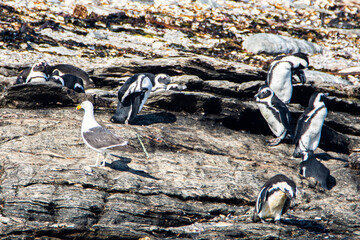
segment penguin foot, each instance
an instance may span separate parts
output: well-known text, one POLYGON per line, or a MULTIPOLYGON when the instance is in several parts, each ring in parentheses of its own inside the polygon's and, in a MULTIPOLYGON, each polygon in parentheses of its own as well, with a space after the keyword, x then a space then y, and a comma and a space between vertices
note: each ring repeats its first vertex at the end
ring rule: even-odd
POLYGON ((282 139, 280 138, 276 138, 268 140, 267 139, 268 146, 275 146, 279 144, 280 143, 282 139))
POLYGON ((277 225, 281 225, 281 222, 279 218, 278 220, 274 220, 274 223, 277 225))
POLYGON ((258 222, 261 221, 259 220, 264 221, 261 219, 260 218, 257 214, 255 210, 254 211, 252 218, 253 222, 258 222))

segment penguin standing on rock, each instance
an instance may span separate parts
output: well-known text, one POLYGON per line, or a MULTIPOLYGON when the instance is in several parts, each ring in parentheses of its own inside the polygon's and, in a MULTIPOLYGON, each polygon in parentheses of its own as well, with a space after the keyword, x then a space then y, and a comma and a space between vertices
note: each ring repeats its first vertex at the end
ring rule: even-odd
POLYGON ((171 81, 171 76, 164 74, 160 74, 156 75, 149 73, 137 73, 128 79, 120 89, 118 92, 118 100, 119 100, 116 112, 110 120, 115 123, 127 123, 133 120, 137 114, 141 111, 146 101, 149 96, 151 91, 155 91, 164 87, 171 81))
POLYGON ((268 146, 276 146, 289 134, 292 139, 293 137, 293 129, 292 124, 291 115, 287 107, 274 93, 272 89, 266 86, 262 86, 259 90, 255 97, 258 106, 262 115, 267 122, 271 130, 276 137, 275 139, 268 140, 268 146))
POLYGON ((297 53, 290 55, 280 55, 275 58, 273 63, 275 63, 277 61, 288 61, 292 63, 293 64, 292 73, 293 75, 297 75, 299 78, 301 83, 304 84, 305 84, 306 80, 305 74, 303 70, 303 69, 308 68, 309 62, 308 58, 306 54, 299 52, 301 53, 297 53))
POLYGON ((295 199, 297 190, 295 182, 290 179, 282 174, 278 174, 268 180, 263 186, 260 191, 256 201, 255 210, 253 217, 253 221, 259 221, 259 217, 261 221, 263 221, 268 218, 273 218, 276 224, 280 223, 281 215, 285 213, 290 207, 291 200, 295 199))
POLYGON ((328 95, 327 93, 319 93, 315 92, 310 98, 308 106, 305 110, 303 114, 299 117, 296 128, 294 139, 295 149, 293 155, 295 158, 299 158, 301 156, 301 152, 311 151, 315 151, 318 146, 320 141, 322 128, 323 124, 328 112, 326 107, 324 101, 328 95))
POLYGON ((300 164, 300 175, 301 175, 306 178, 312 177, 318 182, 319 182, 322 188, 329 190, 331 189, 330 184, 331 186, 330 179, 330 170, 319 161, 315 158, 313 151, 307 151, 301 153, 302 161, 300 164))

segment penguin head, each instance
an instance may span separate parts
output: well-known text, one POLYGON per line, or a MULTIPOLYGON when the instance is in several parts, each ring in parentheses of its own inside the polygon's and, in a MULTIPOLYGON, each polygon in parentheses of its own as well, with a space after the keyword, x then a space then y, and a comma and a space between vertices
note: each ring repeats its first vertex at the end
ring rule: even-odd
POLYGON ((282 54, 275 57, 274 62, 277 61, 288 61, 292 63, 293 64, 293 68, 299 69, 303 69, 308 67, 309 61, 307 55, 307 54, 300 52, 297 53, 289 55, 282 54))
POLYGON ((162 74, 157 74, 155 77, 155 85, 159 84, 163 85, 167 85, 171 82, 172 78, 169 75, 161 73, 162 74))
POLYGON ((313 150, 306 150, 308 151, 304 151, 300 153, 301 155, 302 161, 307 161, 309 159, 314 157, 314 153, 313 150))
POLYGON ((257 102, 261 103, 271 102, 271 98, 273 97, 274 93, 272 89, 266 85, 259 87, 258 93, 254 96, 256 101, 257 102))
POLYGON ((49 65, 46 61, 42 59, 43 60, 40 60, 36 63, 33 65, 32 70, 38 72, 44 72, 45 74, 46 70, 46 69, 49 65))
POLYGON ((309 63, 308 57, 307 54, 300 52, 296 53, 293 55, 298 58, 299 64, 300 65, 304 68, 307 68, 309 63))
POLYGON ((167 85, 172 81, 172 77, 169 76, 169 75, 161 73, 162 74, 157 74, 154 79, 154 83, 152 89, 153 92, 164 90, 165 90, 167 85))
POLYGON ((330 94, 326 93, 321 93, 315 92, 310 98, 309 103, 308 105, 313 107, 314 108, 320 107, 324 105, 326 104, 324 103, 326 99, 326 97, 330 94))
POLYGON ((63 87, 64 85, 64 79, 61 77, 57 75, 51 75, 49 79, 49 81, 57 83, 62 85, 63 87))

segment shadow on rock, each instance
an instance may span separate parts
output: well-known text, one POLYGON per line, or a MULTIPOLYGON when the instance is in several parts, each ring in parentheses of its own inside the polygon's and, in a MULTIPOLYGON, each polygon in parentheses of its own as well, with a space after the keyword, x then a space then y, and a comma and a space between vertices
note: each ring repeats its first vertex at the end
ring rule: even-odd
POLYGON ((120 160, 113 161, 112 163, 106 163, 105 166, 118 171, 124 171, 129 172, 136 175, 143 177, 152 179, 159 180, 158 178, 154 177, 147 173, 141 170, 136 170, 129 167, 128 165, 131 161, 131 159, 129 158, 122 157, 117 155, 111 154, 111 155, 120 159, 120 160))
POLYGON ((331 190, 334 186, 335 188, 337 181, 336 183, 336 179, 332 176, 330 174, 328 181, 328 190, 331 190))
POLYGON ((176 122, 177 119, 175 115, 171 113, 165 112, 159 112, 161 113, 156 113, 141 115, 137 115, 134 120, 129 123, 132 125, 150 125, 156 123, 172 123, 176 122))
POLYGON ((348 162, 348 161, 342 158, 338 158, 334 157, 329 154, 324 152, 325 153, 319 153, 315 154, 315 157, 319 159, 324 161, 328 161, 328 160, 332 159, 344 162, 348 162))
POLYGON ((282 218, 281 223, 285 225, 290 225, 307 230, 313 232, 321 233, 325 233, 327 232, 326 228, 322 225, 314 221, 301 219, 283 219, 282 218))

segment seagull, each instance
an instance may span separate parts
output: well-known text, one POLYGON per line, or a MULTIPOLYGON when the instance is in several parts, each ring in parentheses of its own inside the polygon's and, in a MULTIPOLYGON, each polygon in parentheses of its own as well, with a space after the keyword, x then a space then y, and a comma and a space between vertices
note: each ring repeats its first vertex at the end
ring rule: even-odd
POLYGON ((89 165, 92 167, 104 167, 106 158, 107 152, 115 150, 120 151, 124 151, 132 153, 137 152, 136 149, 128 145, 128 142, 123 139, 102 126, 95 120, 93 108, 93 104, 89 101, 85 101, 78 105, 76 110, 84 109, 85 111, 84 117, 82 122, 81 133, 83 139, 86 145, 90 148, 98 152, 97 159, 95 165, 89 165), (98 164, 100 152, 104 154, 104 160, 100 165, 98 164))

